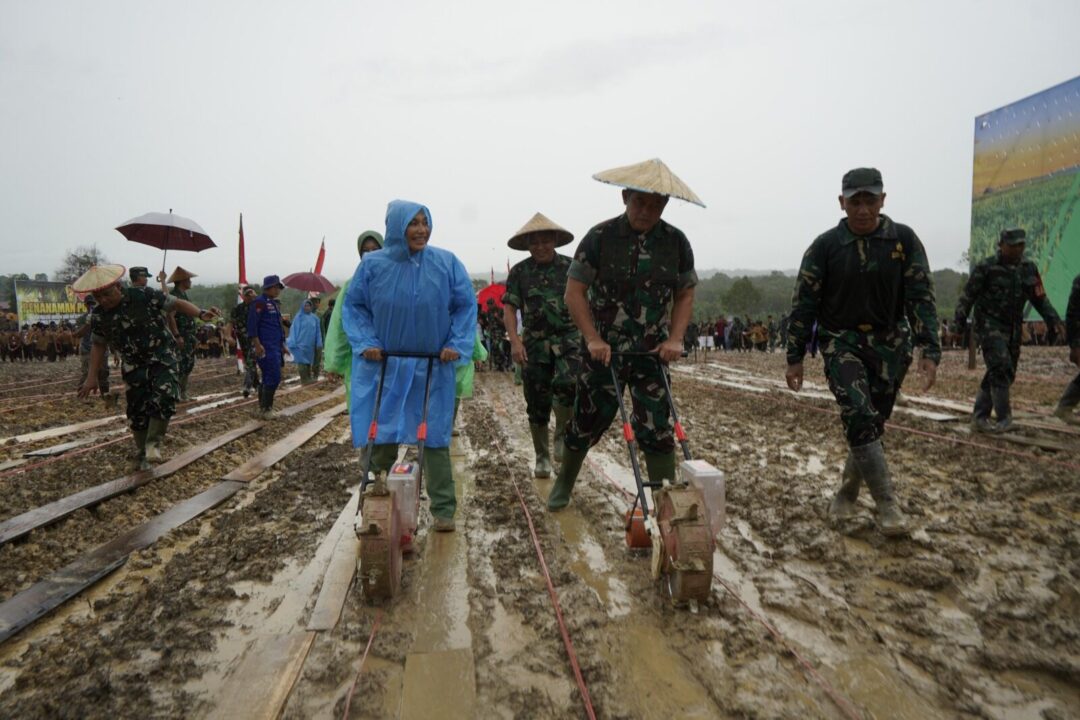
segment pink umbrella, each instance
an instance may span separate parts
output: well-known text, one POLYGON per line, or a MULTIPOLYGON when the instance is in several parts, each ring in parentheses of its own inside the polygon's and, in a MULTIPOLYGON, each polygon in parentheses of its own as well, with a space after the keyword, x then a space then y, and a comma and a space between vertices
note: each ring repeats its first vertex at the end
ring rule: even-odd
POLYGON ((207 234, 195 221, 173 214, 171 208, 169 213, 150 213, 130 220, 115 228, 130 241, 141 243, 164 250, 162 270, 165 268, 165 257, 169 249, 198 252, 217 246, 207 234))
POLYGON ((309 292, 326 293, 333 292, 336 288, 327 278, 320 274, 313 272, 302 272, 292 274, 285 277, 282 282, 286 287, 309 292))

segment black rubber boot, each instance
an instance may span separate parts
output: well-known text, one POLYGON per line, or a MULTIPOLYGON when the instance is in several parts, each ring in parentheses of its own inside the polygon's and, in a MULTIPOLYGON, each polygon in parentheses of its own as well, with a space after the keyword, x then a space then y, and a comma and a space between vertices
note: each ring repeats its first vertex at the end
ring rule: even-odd
POLYGON ((893 492, 893 486, 880 439, 868 444, 852 448, 851 452, 856 472, 867 485, 877 507, 877 520, 880 531, 887 536, 905 535, 908 531, 905 517, 897 505, 893 492))
POLYGON ((972 429, 976 432, 988 433, 994 430, 992 423, 990 421, 990 415, 992 407, 992 402, 990 393, 987 389, 980 388, 976 396, 974 408, 972 416, 972 429))
POLYGON ((135 441, 136 449, 132 464, 132 470, 142 470, 149 469, 149 464, 146 459, 146 448, 147 430, 133 430, 132 434, 135 441))
POLYGON ((842 477, 843 481, 841 486, 830 503, 828 513, 831 519, 835 521, 847 520, 855 516, 857 512, 856 502, 858 497, 861 485, 861 479, 855 469, 855 464, 850 450, 844 465, 842 477))
POLYGON ((572 492, 582 465, 586 459, 587 451, 576 451, 565 448, 563 460, 547 501, 547 507, 549 511, 555 511, 566 507, 569 503, 572 492))
POLYGON ((1008 387, 993 387, 991 390, 991 396, 993 400, 994 411, 997 417, 997 422, 994 428, 996 432, 1005 432, 1011 429, 1012 425, 1010 394, 1008 387))
POLYGON ((556 403, 553 407, 553 413, 555 417, 554 443, 553 446, 553 458, 555 462, 562 463, 562 456, 565 449, 564 440, 568 424, 573 415, 573 407, 559 404, 556 403))
POLYGON ((158 463, 162 462, 162 456, 160 447, 166 433, 169 421, 159 418, 151 418, 149 422, 149 426, 145 436, 145 458, 150 463, 158 463))

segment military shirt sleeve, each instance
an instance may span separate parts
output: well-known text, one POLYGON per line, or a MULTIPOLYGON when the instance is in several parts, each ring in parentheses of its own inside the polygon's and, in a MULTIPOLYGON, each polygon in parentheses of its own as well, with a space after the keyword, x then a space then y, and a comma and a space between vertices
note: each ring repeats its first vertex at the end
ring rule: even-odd
POLYGON ((517 308, 521 308, 524 304, 521 291, 521 265, 517 264, 512 267, 506 281, 506 291, 502 299, 503 303, 511 305, 517 308))
POLYGON ((576 280, 588 286, 592 285, 596 278, 599 270, 599 235, 595 230, 591 230, 580 242, 575 252, 573 260, 568 271, 568 278, 576 280))
POLYGON ((1033 306, 1047 323, 1055 324, 1061 322, 1060 317, 1050 302, 1045 290, 1041 277, 1033 262, 1030 272, 1025 274, 1023 279, 1024 285, 1024 293, 1033 306))
POLYGON ((91 314, 88 321, 90 325, 91 340, 93 344, 102 345, 107 345, 108 341, 102 332, 102 327, 101 322, 95 315, 91 314))
POLYGON ((1067 338, 1070 347, 1080 347, 1080 274, 1078 274, 1073 282, 1068 303, 1066 316, 1067 332, 1067 338))
POLYGON ((680 235, 680 262, 678 270, 679 272, 676 284, 676 289, 680 290, 696 286, 699 283, 694 264, 694 257, 692 248, 688 240, 685 235, 680 235))
POLYGON ((912 232, 910 250, 906 253, 904 275, 904 294, 906 313, 911 320, 915 344, 923 348, 923 356, 937 363, 941 358, 940 341, 937 334, 938 324, 933 283, 924 247, 918 237, 912 232))
POLYGON ((822 291, 825 280, 824 243, 823 235, 814 241, 804 254, 796 281, 789 320, 787 355, 787 364, 796 364, 802 362, 812 333, 822 296, 822 291))
POLYGON ((983 263, 979 263, 973 268, 970 276, 964 287, 955 309, 955 317, 959 318, 961 317, 966 318, 970 313, 975 302, 982 293, 985 285, 985 280, 986 276, 983 263))

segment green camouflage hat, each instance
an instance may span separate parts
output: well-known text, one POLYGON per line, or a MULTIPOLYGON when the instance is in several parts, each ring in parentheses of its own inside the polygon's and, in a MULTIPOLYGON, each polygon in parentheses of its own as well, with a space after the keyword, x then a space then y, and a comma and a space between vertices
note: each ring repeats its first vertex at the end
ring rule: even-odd
POLYGON ((999 238, 999 243, 1010 245, 1026 244, 1026 233, 1024 229, 1020 228, 1009 228, 1001 230, 999 238))
POLYGON ((129 276, 132 281, 137 280, 142 277, 151 277, 148 268, 141 266, 136 266, 129 269, 129 276))
POLYGON ((849 198, 861 192, 868 192, 875 195, 881 195, 883 191, 883 181, 880 171, 875 168, 858 168, 848 171, 842 178, 842 194, 844 198, 849 198))

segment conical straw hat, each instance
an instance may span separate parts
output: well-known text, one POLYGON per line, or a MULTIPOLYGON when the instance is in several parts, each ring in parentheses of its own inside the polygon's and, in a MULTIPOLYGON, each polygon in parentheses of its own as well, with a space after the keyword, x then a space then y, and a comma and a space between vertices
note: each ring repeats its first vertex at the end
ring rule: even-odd
POLYGON ((117 282, 125 275, 126 269, 123 265, 116 264, 94 265, 72 283, 72 291, 79 293, 90 293, 107 287, 117 282))
POLYGON ((198 276, 190 272, 178 265, 176 268, 168 278, 167 282, 173 283, 191 279, 198 276))
POLYGON ((516 250, 528 250, 528 236, 534 233, 546 231, 554 231, 557 235, 556 248, 572 242, 574 235, 558 225, 541 213, 537 212, 508 242, 509 247, 516 250))
POLYGON ((699 197, 657 157, 637 164, 616 168, 592 175, 595 180, 641 192, 654 193, 681 199, 700 206, 706 207, 699 197))

